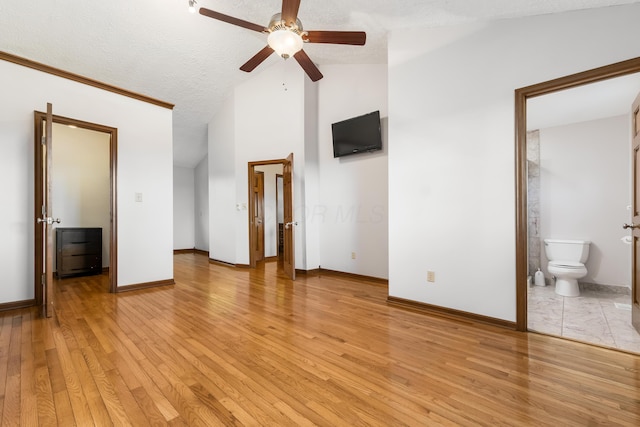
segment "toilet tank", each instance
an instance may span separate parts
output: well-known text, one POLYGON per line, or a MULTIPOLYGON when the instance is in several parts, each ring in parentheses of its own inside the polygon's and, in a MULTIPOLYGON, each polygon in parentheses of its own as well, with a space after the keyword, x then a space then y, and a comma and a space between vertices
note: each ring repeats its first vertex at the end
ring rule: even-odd
POLYGON ((573 261, 583 263, 585 263, 589 254, 589 248, 590 242, 582 240, 570 240, 548 239, 544 239, 545 253, 549 261, 573 261))

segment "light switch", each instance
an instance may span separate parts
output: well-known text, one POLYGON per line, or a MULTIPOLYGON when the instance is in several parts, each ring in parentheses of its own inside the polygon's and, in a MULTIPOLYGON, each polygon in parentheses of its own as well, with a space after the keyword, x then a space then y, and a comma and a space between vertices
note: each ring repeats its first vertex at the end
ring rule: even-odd
POLYGON ((135 193, 135 202, 141 202, 143 201, 143 197, 142 193, 135 193))

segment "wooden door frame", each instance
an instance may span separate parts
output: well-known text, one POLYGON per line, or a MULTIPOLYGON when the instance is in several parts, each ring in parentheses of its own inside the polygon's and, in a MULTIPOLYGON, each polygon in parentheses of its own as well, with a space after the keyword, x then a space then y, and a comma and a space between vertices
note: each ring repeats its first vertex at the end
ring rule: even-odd
POLYGON ((249 240, 249 268, 255 268, 257 264, 256 258, 252 249, 255 244, 255 236, 253 232, 253 219, 252 214, 255 208, 252 193, 253 191, 252 186, 252 181, 256 166, 277 165, 279 164, 283 166, 288 161, 285 159, 277 159, 273 160, 269 160, 248 162, 248 212, 249 240))
MULTIPOLYGON (((53 115, 53 123, 64 125, 70 125, 89 130, 110 134, 109 160, 110 168, 110 213, 111 217, 109 243, 109 292, 114 294, 117 290, 117 128, 102 125, 65 117, 53 115)), ((34 244, 35 248, 34 267, 34 286, 35 304, 39 306, 42 302, 42 288, 40 284, 40 278, 42 274, 42 247, 43 243, 40 229, 41 225, 37 223, 36 218, 40 217, 43 198, 42 188, 38 184, 42 179, 41 171, 38 166, 42 160, 39 155, 38 146, 41 142, 42 134, 42 124, 46 117, 46 113, 34 111, 34 142, 35 146, 34 159, 35 170, 34 189, 34 216, 33 221, 35 229, 35 235, 34 244)))
MULTIPOLYGON (((640 224, 639 215, 640 207, 638 197, 640 191, 638 178, 640 175, 639 153, 640 149, 640 93, 637 93, 633 102, 631 110, 631 136, 632 174, 631 178, 632 182, 632 206, 631 227, 633 242, 631 250, 632 260, 631 270, 632 275, 631 280, 631 323, 633 328, 640 334, 640 288, 638 272, 639 267, 638 262, 639 255, 638 241, 640 238, 640 232, 637 228, 640 224)), ((627 229, 629 225, 625 224, 624 228, 627 229)))
POLYGON ((515 170, 516 194, 516 329, 520 331, 527 331, 527 293, 528 247, 527 214, 527 178, 526 157, 527 99, 610 79, 640 72, 640 57, 574 74, 529 86, 521 88, 515 90, 515 170))
MULTIPOLYGON (((275 228, 277 233, 276 256, 279 258, 281 254, 279 241, 280 241, 279 229, 278 214, 278 207, 279 209, 278 203, 279 197, 283 197, 278 190, 278 178, 282 179, 284 178, 283 174, 275 174, 275 181, 276 199, 275 197, 276 205, 276 209, 275 228)), ((283 219, 283 227, 284 225, 284 217, 283 219)))

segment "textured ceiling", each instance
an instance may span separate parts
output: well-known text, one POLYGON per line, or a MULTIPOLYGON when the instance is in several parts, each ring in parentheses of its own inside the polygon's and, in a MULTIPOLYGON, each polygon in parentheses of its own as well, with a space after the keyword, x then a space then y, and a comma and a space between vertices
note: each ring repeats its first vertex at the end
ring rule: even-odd
MULTIPOLYGON (((187 12, 188 0, 39 0, 19 1, 1 0, 0 5, 0 50, 175 104, 173 116, 174 132, 174 165, 193 167, 207 152, 206 136, 208 123, 232 88, 251 76, 237 69, 267 43, 265 35, 187 12)), ((389 30, 414 27, 433 27, 482 20, 523 16, 632 3, 639 0, 324 0, 302 0, 299 16, 306 30, 362 30, 367 32, 367 44, 363 47, 328 45, 306 45, 305 50, 316 64, 357 63, 386 63, 386 35, 389 30)), ((281 0, 200 0, 198 5, 266 26, 272 14, 280 11, 281 0)), ((259 67, 265 67, 280 59, 273 55, 259 67)))

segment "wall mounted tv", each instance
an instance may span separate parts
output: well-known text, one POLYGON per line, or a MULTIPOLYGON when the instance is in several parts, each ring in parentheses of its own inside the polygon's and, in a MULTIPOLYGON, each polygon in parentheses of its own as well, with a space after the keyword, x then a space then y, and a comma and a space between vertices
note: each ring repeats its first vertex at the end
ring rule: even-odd
POLYGON ((334 158, 365 152, 370 152, 382 149, 381 127, 380 122, 380 114, 378 110, 370 113, 338 122, 332 124, 332 130, 334 158))

